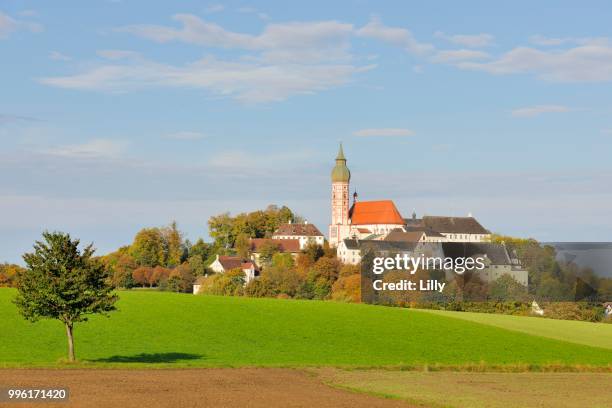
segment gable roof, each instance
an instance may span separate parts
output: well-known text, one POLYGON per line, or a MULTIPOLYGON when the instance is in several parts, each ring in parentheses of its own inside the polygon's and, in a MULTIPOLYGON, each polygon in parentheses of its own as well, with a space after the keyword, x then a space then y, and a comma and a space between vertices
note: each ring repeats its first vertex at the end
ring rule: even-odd
POLYGON ((354 203, 349 212, 349 216, 352 225, 392 224, 400 225, 404 225, 405 222, 394 204, 392 200, 382 200, 378 201, 362 201, 354 203))
POLYGON ((411 231, 405 232, 400 229, 394 229, 385 237, 384 241, 394 241, 415 242, 419 242, 424 235, 425 235, 425 231, 411 231))
POLYGON ((345 239, 344 242, 347 248, 351 250, 359 250, 363 251, 369 249, 377 252, 381 251, 394 252, 410 252, 414 251, 417 245, 417 242, 397 241, 369 240, 345 239))
POLYGON ((228 271, 232 269, 239 268, 240 268, 243 263, 246 261, 242 258, 237 256, 218 256, 218 259, 222 266, 225 271, 228 271))
POLYGON ((290 239, 286 240, 280 239, 255 238, 250 240, 250 250, 253 252, 260 252, 262 246, 268 243, 272 243, 278 246, 279 250, 283 252, 295 253, 300 252, 300 245, 299 240, 294 239, 290 239))
POLYGON ((486 229, 473 217, 456 217, 434 216, 423 216, 421 222, 421 226, 428 228, 441 233, 453 233, 476 234, 490 234, 490 232, 486 229))
POLYGON ((257 269, 255 263, 251 261, 246 261, 242 263, 240 267, 244 270, 247 269, 257 269))
POLYGON ((445 237, 442 234, 430 228, 423 226, 413 226, 409 225, 403 228, 408 232, 421 232, 425 233, 426 236, 431 237, 445 237))
POLYGON ((314 224, 306 223, 302 223, 296 224, 290 223, 292 224, 284 224, 280 225, 278 229, 274 232, 273 237, 276 236, 323 236, 323 235, 314 224))

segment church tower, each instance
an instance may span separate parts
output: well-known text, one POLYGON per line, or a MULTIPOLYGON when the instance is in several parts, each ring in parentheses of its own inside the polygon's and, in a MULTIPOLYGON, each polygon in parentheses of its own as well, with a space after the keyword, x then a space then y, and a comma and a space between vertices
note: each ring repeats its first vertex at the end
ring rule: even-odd
POLYGON ((331 212, 332 218, 329 227, 329 242, 332 247, 336 247, 344 238, 348 237, 350 228, 349 221, 349 192, 350 172, 346 164, 346 159, 343 152, 342 144, 340 144, 339 150, 336 159, 336 164, 331 173, 332 188, 331 207, 331 212))

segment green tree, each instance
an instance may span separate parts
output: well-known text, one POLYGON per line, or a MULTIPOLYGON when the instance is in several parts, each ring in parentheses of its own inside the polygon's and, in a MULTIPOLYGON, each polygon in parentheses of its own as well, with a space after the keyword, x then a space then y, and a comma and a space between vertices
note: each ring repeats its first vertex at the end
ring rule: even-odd
POLYGON ((176 221, 173 221, 170 225, 162 230, 162 236, 167 252, 165 265, 168 267, 174 267, 180 265, 184 259, 185 255, 185 250, 182 233, 178 229, 176 221))
POLYGON ((204 260, 199 256, 195 255, 194 255, 190 257, 189 257, 187 261, 192 272, 195 276, 202 276, 206 273, 206 269, 204 260))
POLYGON ((264 210, 259 210, 248 213, 241 213, 233 217, 228 212, 210 217, 208 222, 209 228, 209 234, 215 241, 215 245, 220 248, 228 249, 233 247, 237 238, 241 234, 245 234, 250 238, 269 238, 273 233, 281 224, 298 219, 289 208, 284 206, 280 208, 274 205, 270 205, 264 210))
POLYGON ((262 243, 259 249, 259 262, 263 264, 270 264, 274 255, 275 254, 280 252, 280 245, 272 241, 267 241, 262 243))
POLYGON ((166 257, 166 249, 162 233, 159 228, 144 228, 137 233, 131 246, 129 252, 136 263, 140 266, 154 267, 160 265, 165 265, 166 257))
POLYGON ((293 268, 295 263, 293 257, 291 253, 275 253, 272 257, 272 265, 276 267, 287 269, 293 268))
POLYGON ((211 255, 213 251, 213 246, 210 244, 205 242, 200 238, 189 248, 189 252, 188 254, 189 258, 196 256, 200 257, 202 261, 206 261, 211 255))
POLYGON ((492 300, 501 301, 526 301, 527 288, 521 284, 508 274, 504 274, 490 284, 489 292, 489 296, 492 300))
POLYGON ((318 261, 322 257, 324 256, 324 248, 313 241, 309 241, 303 249, 301 253, 305 255, 310 262, 307 262, 311 265, 318 261))
POLYGON ((94 250, 90 244, 81 251, 78 249, 79 239, 72 240, 69 234, 44 232, 43 235, 44 241, 36 241, 33 252, 22 255, 27 268, 20 272, 17 279, 18 295, 15 302, 24 318, 33 321, 43 318, 58 319, 64 324, 68 340, 68 357, 71 362, 75 361, 75 353, 73 331, 75 323, 86 321, 89 314, 106 314, 115 309, 114 304, 118 298, 113 292, 107 270, 101 262, 92 258, 94 250))
POLYGON ((209 230, 209 234, 215 241, 218 246, 222 248, 231 248, 234 242, 235 237, 233 231, 233 226, 234 220, 228 212, 222 214, 210 217, 208 222, 209 230))
POLYGON ((234 246, 237 256, 238 256, 244 259, 249 259, 250 245, 249 236, 244 233, 240 233, 236 238, 234 246))

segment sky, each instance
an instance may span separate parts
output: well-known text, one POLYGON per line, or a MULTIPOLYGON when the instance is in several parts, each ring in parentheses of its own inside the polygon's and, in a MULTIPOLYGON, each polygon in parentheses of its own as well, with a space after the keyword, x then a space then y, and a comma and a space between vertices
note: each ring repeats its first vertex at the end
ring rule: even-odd
POLYGON ((550 241, 612 241, 612 5, 606 1, 459 1, 222 1, 31 1, 0 1, 0 261, 17 262, 44 230, 61 230, 96 246, 102 255, 130 242, 139 228, 164 225, 176 220, 188 239, 207 238, 207 218, 218 213, 252 211, 273 204, 288 206, 326 232, 330 217, 330 172, 341 140, 352 173, 351 190, 357 189, 361 200, 393 199, 402 214, 464 216, 471 212, 491 232, 550 241))

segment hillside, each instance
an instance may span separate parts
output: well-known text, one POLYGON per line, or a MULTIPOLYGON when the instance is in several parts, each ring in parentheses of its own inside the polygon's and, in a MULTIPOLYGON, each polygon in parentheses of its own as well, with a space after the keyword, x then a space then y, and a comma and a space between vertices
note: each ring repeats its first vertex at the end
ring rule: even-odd
MULTIPOLYGON (((75 333, 77 357, 81 360, 103 365, 128 363, 166 364, 171 362, 175 366, 378 366, 427 364, 460 365, 468 363, 507 364, 574 364, 607 365, 612 361, 612 350, 569 343, 430 313, 411 313, 404 309, 328 302, 200 296, 144 291, 120 292, 119 310, 108 318, 96 316, 88 323, 77 325, 75 333)), ((56 321, 25 322, 11 302, 16 292, 10 289, 0 289, 1 337, 0 364, 7 366, 52 365, 64 357, 66 344, 62 326, 56 321)))
POLYGON ((556 339, 592 346, 612 349, 612 324, 587 322, 583 321, 567 320, 559 320, 548 318, 525 316, 504 315, 485 313, 463 312, 432 310, 417 310, 422 311, 494 326, 524 333, 556 339))

